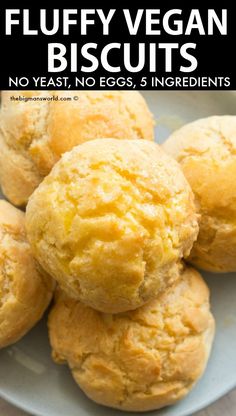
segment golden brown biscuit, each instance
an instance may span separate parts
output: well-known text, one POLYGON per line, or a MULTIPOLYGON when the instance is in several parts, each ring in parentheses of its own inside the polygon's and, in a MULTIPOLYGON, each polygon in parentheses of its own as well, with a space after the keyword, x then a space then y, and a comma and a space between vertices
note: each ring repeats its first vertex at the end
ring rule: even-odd
POLYGON ((143 139, 154 140, 154 125, 153 118, 141 94, 131 91, 61 91, 57 92, 43 91, 3 91, 2 96, 0 143, 0 182, 4 193, 12 203, 19 206, 26 204, 30 195, 64 152, 71 150, 74 146, 92 139, 112 137, 122 139, 127 137, 131 139, 143 139), (10 101, 11 95, 42 99, 42 101, 10 101), (61 99, 69 97, 72 101, 47 101, 42 98, 51 100, 53 96, 57 96, 61 99), (72 99, 76 96, 77 100, 72 99))
POLYGON ((54 285, 51 278, 43 272, 33 259, 29 244, 26 239, 24 224, 24 213, 12 206, 4 200, 0 200, 0 348, 4 347, 17 341, 30 330, 41 317, 48 305, 52 297, 54 285))
POLYGON ((235 184, 236 172, 236 116, 216 116, 195 121, 185 126, 173 133, 163 146, 164 150, 174 157, 180 163, 184 173, 190 184, 197 200, 201 217, 199 235, 188 260, 193 264, 210 271, 219 272, 229 272, 236 271, 236 188, 235 184))
POLYGON ((113 315, 98 312, 71 298, 61 291, 57 293, 55 304, 49 316, 49 332, 53 358, 58 363, 68 363, 74 377, 76 381, 87 396, 100 404, 129 411, 146 411, 160 408, 174 403, 184 397, 190 390, 202 374, 205 368, 211 348, 214 332, 214 319, 209 310, 209 291, 199 273, 193 269, 189 268, 183 271, 179 280, 159 297, 134 311, 113 315))
POLYGON ((157 144, 144 140, 133 140, 99 139, 82 144, 64 155, 30 198, 26 215, 27 232, 34 254, 45 270, 53 276, 68 294, 103 312, 115 313, 136 308, 154 297, 178 277, 178 267, 176 263, 181 257, 187 256, 198 233, 198 226, 192 192, 177 163, 162 151, 157 144))

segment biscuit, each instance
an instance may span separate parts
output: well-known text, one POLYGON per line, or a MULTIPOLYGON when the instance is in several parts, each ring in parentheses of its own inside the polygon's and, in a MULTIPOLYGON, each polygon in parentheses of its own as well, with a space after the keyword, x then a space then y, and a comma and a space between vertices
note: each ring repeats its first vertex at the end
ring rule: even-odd
POLYGON ((231 272, 236 271, 236 189, 235 185, 236 171, 236 116, 215 116, 198 120, 183 127, 172 134, 168 140, 164 143, 163 148, 179 162, 185 175, 191 186, 201 215, 198 238, 193 247, 188 261, 203 269, 214 272, 231 272))
POLYGON ((177 260, 188 255, 198 232, 198 224, 192 192, 177 163, 162 151, 157 144, 144 140, 135 140, 97 139, 78 146, 64 155, 30 198, 26 212, 26 224, 28 236, 34 255, 45 270, 52 275, 69 295, 103 312, 115 313, 137 308, 158 294, 176 279, 178 275, 177 260))
POLYGON ((112 137, 120 139, 125 138, 154 140, 154 121, 143 97, 136 91, 61 91, 57 92, 47 91, 21 91, 20 95, 27 99, 32 99, 32 101, 12 101, 9 97, 19 95, 19 91, 3 91, 0 121, 0 181, 3 192, 14 205, 21 206, 26 205, 29 197, 65 151, 71 150, 74 146, 92 139, 112 137), (54 96, 59 96, 59 101, 52 100, 54 96))
POLYGON ((50 313, 48 325, 53 358, 58 363, 68 363, 74 378, 86 395, 97 403, 127 411, 145 411, 157 409, 172 404, 181 399, 189 392, 204 371, 210 352, 214 335, 214 319, 209 308, 209 291, 199 273, 193 269, 187 268, 182 272, 179 280, 156 299, 136 310, 114 315, 101 313, 69 297, 61 291, 57 293, 55 305, 50 313))
POLYGON ((12 206, 2 199, 0 202, 0 348, 4 347, 17 341, 31 329, 42 316, 52 297, 54 286, 52 279, 43 272, 40 267, 33 258, 29 244, 26 239, 24 224, 24 213, 12 206))

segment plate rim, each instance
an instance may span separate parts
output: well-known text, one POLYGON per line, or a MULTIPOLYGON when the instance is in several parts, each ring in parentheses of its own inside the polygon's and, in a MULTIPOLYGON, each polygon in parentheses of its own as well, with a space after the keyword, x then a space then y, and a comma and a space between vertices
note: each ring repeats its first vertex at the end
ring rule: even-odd
MULTIPOLYGON (((225 396, 231 392, 236 386, 236 381, 228 386, 219 393, 213 398, 207 399, 202 403, 198 406, 194 406, 194 411, 191 407, 184 412, 181 416, 189 416, 193 415, 209 406, 225 396)), ((30 405, 26 405, 13 397, 7 393, 0 390, 0 398, 19 409, 29 413, 29 416, 51 416, 53 415, 47 412, 42 413, 34 409, 30 403, 30 405)), ((158 410, 150 412, 140 412, 140 415, 147 413, 151 413, 154 415, 158 416, 158 410)), ((132 412, 123 412, 123 415, 128 414, 132 415, 132 412)), ((109 409, 110 408, 99 404, 96 405, 109 409)), ((168 407, 174 407, 174 405, 168 407)))

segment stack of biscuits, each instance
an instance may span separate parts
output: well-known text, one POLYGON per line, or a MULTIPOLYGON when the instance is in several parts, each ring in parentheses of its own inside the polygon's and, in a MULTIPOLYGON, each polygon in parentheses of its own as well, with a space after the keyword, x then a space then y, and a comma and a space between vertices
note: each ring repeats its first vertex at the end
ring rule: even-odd
POLYGON ((211 349, 215 326, 209 303, 209 291, 201 275, 184 261, 210 271, 221 272, 236 270, 236 195, 232 182, 236 171, 236 116, 220 116, 196 121, 173 133, 162 147, 154 143, 154 121, 145 101, 138 92, 76 92, 78 99, 73 101, 74 92, 60 92, 58 101, 51 100, 53 92, 47 91, 23 92, 28 101, 11 102, 8 92, 2 92, 0 146, 0 181, 3 193, 10 202, 0 201, 0 346, 5 347, 19 340, 40 319, 53 297, 48 326, 53 359, 60 364, 67 363, 75 380, 88 397, 100 404, 128 411, 147 411, 175 403, 187 394, 204 372, 211 349))

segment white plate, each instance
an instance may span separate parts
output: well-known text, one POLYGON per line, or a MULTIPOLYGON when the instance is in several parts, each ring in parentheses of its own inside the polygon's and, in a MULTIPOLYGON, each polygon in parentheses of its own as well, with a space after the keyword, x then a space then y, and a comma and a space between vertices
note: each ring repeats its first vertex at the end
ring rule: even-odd
MULTIPOLYGON (((95 404, 84 396, 73 380, 67 368, 63 366, 57 366, 51 360, 45 319, 41 322, 22 340, 13 346, 0 351, 0 395, 17 406, 37 416, 121 416, 125 413, 109 409, 95 404)), ((236 273, 219 275, 209 274, 204 274, 211 289, 212 308, 217 321, 217 332, 212 354, 204 376, 187 398, 176 405, 151 413, 157 416, 185 416, 190 415, 208 405, 236 386, 236 273)), ((145 92, 144 94, 156 118, 157 123, 156 132, 157 142, 162 142, 172 130, 189 121, 210 115, 221 114, 235 114, 236 94, 229 92, 191 92, 145 92)))

